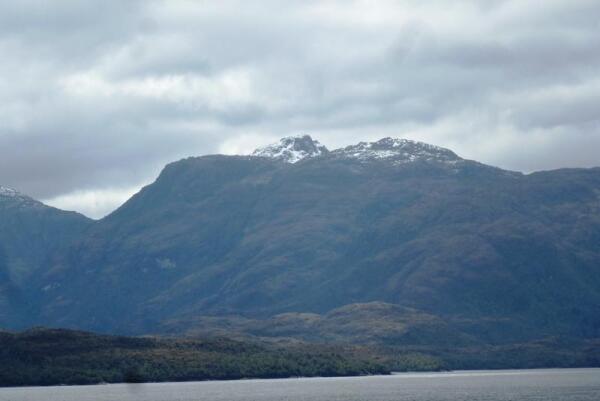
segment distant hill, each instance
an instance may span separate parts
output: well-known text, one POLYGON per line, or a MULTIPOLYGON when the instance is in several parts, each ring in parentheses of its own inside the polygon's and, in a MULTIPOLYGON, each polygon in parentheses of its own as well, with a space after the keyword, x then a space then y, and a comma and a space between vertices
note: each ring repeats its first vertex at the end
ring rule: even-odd
POLYGON ((163 335, 184 335, 188 337, 227 336, 245 337, 250 336, 266 339, 279 338, 295 338, 310 342, 369 345, 374 346, 384 344, 390 346, 428 346, 432 344, 448 347, 470 346, 482 343, 475 338, 466 335, 441 318, 413 309, 379 302, 347 305, 324 314, 288 312, 264 319, 256 319, 232 316, 200 316, 190 319, 176 319, 164 321, 155 331, 163 335))
POLYGON ((111 215, 85 226, 66 249, 61 247, 29 287, 30 297, 40 310, 33 318, 38 324, 122 333, 179 333, 222 330, 225 323, 245 334, 274 336, 278 333, 308 339, 311 330, 315 339, 416 344, 419 340, 444 344, 513 343, 557 336, 582 339, 600 338, 600 169, 566 169, 526 174, 508 171, 461 158, 452 151, 419 142, 389 138, 330 151, 308 136, 282 139, 281 143, 257 150, 253 156, 204 156, 168 164, 154 183, 144 188, 111 215))

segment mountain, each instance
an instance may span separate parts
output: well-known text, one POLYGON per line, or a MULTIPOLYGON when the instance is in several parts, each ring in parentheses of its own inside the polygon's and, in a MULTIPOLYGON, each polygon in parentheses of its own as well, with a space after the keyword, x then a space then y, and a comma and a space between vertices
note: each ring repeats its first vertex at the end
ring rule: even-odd
POLYGON ((447 344, 507 343, 556 336, 600 338, 600 169, 565 169, 527 174, 508 171, 462 158, 450 150, 410 140, 386 138, 330 151, 308 136, 286 138, 249 156, 214 155, 184 159, 167 165, 158 178, 110 215, 91 224, 41 270, 34 297, 40 309, 34 320, 38 324, 121 333, 187 332, 230 328, 252 334, 272 336, 283 333, 307 339, 312 326, 321 338, 369 342, 377 340, 410 343, 425 338, 447 344))
POLYGON ((50 267, 54 255, 69 244, 89 226, 92 221, 77 213, 63 211, 49 207, 11 188, 0 186, 0 326, 17 326, 31 323, 27 316, 35 316, 35 311, 31 309, 40 297, 40 289, 36 287, 41 277, 50 267))

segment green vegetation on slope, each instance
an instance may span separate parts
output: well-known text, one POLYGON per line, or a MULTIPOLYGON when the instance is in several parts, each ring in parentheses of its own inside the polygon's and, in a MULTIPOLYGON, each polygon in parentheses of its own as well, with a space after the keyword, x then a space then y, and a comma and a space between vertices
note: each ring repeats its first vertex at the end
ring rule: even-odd
POLYGON ((19 333, 0 332, 0 386, 75 384, 88 384, 106 382, 145 382, 256 378, 273 378, 303 376, 341 376, 389 373, 384 367, 366 354, 362 355, 351 348, 345 347, 290 344, 283 346, 254 342, 216 338, 204 340, 185 340, 131 337, 108 336, 76 331, 52 329, 34 329, 19 333))
POLYGON ((555 338, 521 344, 491 345, 473 345, 441 348, 429 345, 400 346, 319 344, 278 337, 269 341, 252 338, 229 339, 222 337, 183 339, 148 337, 128 337, 99 335, 87 332, 53 329, 33 329, 19 333, 0 332, 0 386, 112 383, 119 382, 145 382, 297 377, 302 376, 347 376, 371 374, 387 374, 391 371, 433 371, 459 369, 490 369, 600 366, 600 340, 571 341, 555 338))

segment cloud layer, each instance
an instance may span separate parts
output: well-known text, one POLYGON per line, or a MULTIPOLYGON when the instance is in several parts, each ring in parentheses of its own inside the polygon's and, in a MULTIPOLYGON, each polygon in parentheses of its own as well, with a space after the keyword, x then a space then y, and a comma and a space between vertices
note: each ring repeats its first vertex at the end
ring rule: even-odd
POLYGON ((105 215, 141 186, 152 181, 165 163, 186 156, 213 153, 245 153, 288 134, 309 133, 331 148, 385 136, 407 137, 449 147, 463 156, 510 169, 528 171, 565 167, 600 165, 600 2, 587 0, 505 1, 332 1, 158 1, 65 1, 51 4, 39 1, 4 2, 0 6, 0 143, 0 182, 61 207, 78 210, 94 217, 105 215))

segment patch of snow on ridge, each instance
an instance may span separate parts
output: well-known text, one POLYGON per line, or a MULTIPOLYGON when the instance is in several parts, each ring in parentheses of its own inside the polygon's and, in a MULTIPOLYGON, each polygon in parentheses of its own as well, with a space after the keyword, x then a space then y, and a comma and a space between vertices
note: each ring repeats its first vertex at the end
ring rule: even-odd
POLYGON ((6 187, 0 185, 0 201, 6 202, 10 202, 10 204, 25 205, 34 205, 40 203, 12 188, 6 187))
POLYGON ((289 163, 296 163, 306 158, 319 156, 328 153, 327 148, 319 143, 318 141, 314 140, 308 135, 302 135, 298 136, 295 136, 283 138, 277 143, 256 149, 252 154, 252 156, 261 157, 265 157, 283 161, 289 163))
POLYGON ((400 139, 387 137, 374 142, 364 142, 331 151, 309 136, 305 135, 282 138, 279 143, 272 144, 255 150, 251 155, 257 157, 266 157, 290 163, 296 163, 307 158, 325 155, 335 159, 353 159, 361 162, 384 161, 393 165, 400 165, 412 162, 423 161, 455 165, 466 161, 448 149, 425 143, 406 139, 400 139))
POLYGON ((395 164, 399 164, 421 160, 426 161, 433 161, 453 163, 463 160, 453 152, 447 149, 421 142, 404 139, 388 138, 390 137, 374 142, 364 142, 333 151, 332 155, 339 157, 354 158, 364 161, 383 159, 391 159, 395 164))
POLYGON ((3 186, 0 185, 0 196, 11 197, 18 197, 22 196, 19 192, 11 188, 3 186))

